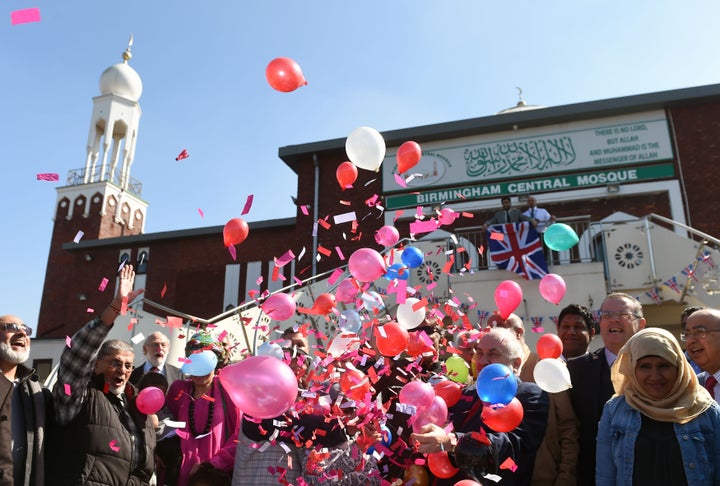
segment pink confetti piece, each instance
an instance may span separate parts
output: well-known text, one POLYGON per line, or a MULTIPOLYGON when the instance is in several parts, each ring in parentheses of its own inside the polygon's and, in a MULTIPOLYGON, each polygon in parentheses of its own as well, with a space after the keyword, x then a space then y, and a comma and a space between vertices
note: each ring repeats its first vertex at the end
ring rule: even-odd
POLYGON ((420 220, 424 219, 423 211, 423 207, 422 206, 418 206, 417 205, 416 210, 415 218, 420 220))
POLYGON ((70 336, 66 336, 66 346, 69 348, 73 347, 72 346, 72 338, 70 336))
POLYGON ((116 452, 120 451, 120 447, 117 444, 117 440, 113 439, 108 445, 109 445, 109 448, 115 452, 116 452))
POLYGON ((94 308, 88 307, 86 310, 87 313, 94 313, 94 308))
POLYGON ((436 219, 432 219, 427 221, 417 221, 410 224, 410 234, 416 234, 427 233, 432 232, 438 229, 438 223, 436 219))
POLYGON ((491 232, 490 235, 490 239, 494 240, 503 241, 504 239, 504 234, 500 232, 491 232))
POLYGON ((201 218, 205 217, 204 216, 204 213, 202 209, 201 208, 197 208, 197 210, 201 218))
POLYGON ((106 289, 108 283, 108 279, 107 278, 103 278, 100 283, 98 289, 98 290, 102 292, 103 291, 106 289))
POLYGON ((178 357, 178 362, 186 364, 192 362, 192 360, 188 358, 178 357))
POLYGON ((293 254, 292 250, 288 250, 284 255, 277 259, 276 258, 275 265, 278 267, 283 267, 288 263, 292 261, 295 257, 294 252, 293 254))
POLYGON ((42 181, 59 181, 59 174, 55 173, 38 173, 36 176, 37 180, 42 181))
POLYGON ((498 467, 501 469, 508 469, 512 471, 513 472, 515 472, 518 467, 514 461, 511 457, 509 457, 498 467))
POLYGON ((163 287, 161 291, 161 299, 164 298, 165 295, 167 291, 167 286, 166 282, 164 282, 163 287))
POLYGON ((17 25, 27 23, 36 22, 40 22, 40 12, 39 8, 30 8, 28 9, 18 10, 11 12, 11 25, 17 25))
POLYGON ((341 261, 344 261, 345 259, 344 255, 340 247, 336 246, 335 248, 336 252, 338 255, 341 261))
POLYGON ((307 205, 301 205, 300 207, 301 211, 305 216, 309 216, 309 213, 307 205))
POLYGON ((84 232, 82 231, 78 231, 73 241, 75 242, 73 243, 79 243, 81 239, 84 236, 84 232))
POLYGON ((178 329, 183 327, 183 322, 182 318, 174 316, 167 316, 167 323, 168 327, 173 328, 178 328, 178 329))
POLYGON ((254 195, 250 194, 247 198, 246 202, 242 211, 241 214, 242 215, 248 214, 251 208, 253 202, 254 196, 254 195))
POLYGON ((71 385, 66 383, 65 385, 64 383, 64 391, 66 395, 71 396, 72 392, 71 387, 71 385))
POLYGON ((395 182, 400 186, 404 188, 407 188, 407 184, 404 178, 399 175, 400 174, 395 173, 394 176, 395 182))
POLYGON ((232 245, 228 245, 227 248, 234 262, 235 260, 236 262, 237 256, 236 248, 232 245))
POLYGON ((333 285, 344 273, 343 269, 339 268, 336 268, 329 278, 328 280, 328 284, 333 285))

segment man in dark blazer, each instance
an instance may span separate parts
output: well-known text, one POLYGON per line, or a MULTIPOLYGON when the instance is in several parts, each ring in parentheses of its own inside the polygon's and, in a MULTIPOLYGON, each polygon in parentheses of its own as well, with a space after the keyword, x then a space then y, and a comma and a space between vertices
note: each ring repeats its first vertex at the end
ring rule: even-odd
POLYGON ((511 207, 511 197, 505 196, 501 198, 502 210, 497 212, 489 219, 485 222, 482 229, 485 230, 488 226, 496 224, 515 223, 526 221, 531 223, 535 227, 537 227, 537 221, 530 217, 523 214, 521 210, 517 209, 511 207))
POLYGON ((129 380, 133 385, 137 385, 143 375, 148 372, 157 372, 163 374, 166 378, 168 382, 168 387, 175 381, 182 378, 182 374, 180 368, 167 364, 166 361, 170 348, 170 342, 167 336, 161 332, 154 332, 147 337, 143 345, 143 353, 146 359, 145 363, 134 370, 129 380))
POLYGON ((600 323, 600 334, 605 346, 597 351, 588 353, 569 360, 567 363, 571 378, 572 386, 570 393, 574 409, 580 424, 580 452, 578 464, 578 485, 595 485, 595 461, 597 429, 604 405, 615 392, 611 381, 610 368, 614 362, 620 349, 630 337, 645 327, 646 321, 643 316, 642 305, 635 299, 626 293, 612 293, 606 297, 601 306, 600 323))

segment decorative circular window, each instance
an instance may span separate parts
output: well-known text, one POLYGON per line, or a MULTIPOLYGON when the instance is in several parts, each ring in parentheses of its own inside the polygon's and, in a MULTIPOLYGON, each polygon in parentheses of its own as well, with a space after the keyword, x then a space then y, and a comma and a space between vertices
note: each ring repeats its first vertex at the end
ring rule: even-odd
POLYGON ((84 204, 84 199, 79 199, 76 201, 76 205, 80 206, 84 204))
POLYGON ((415 270, 417 278, 422 283, 426 285, 431 283, 437 281, 440 276, 441 272, 441 268, 439 264, 432 260, 427 260, 415 270))
POLYGON ((61 200, 60 207, 64 208, 68 206, 68 202, 65 200, 63 200, 62 202, 61 200))
POLYGON ((107 205, 110 207, 114 207, 116 203, 114 198, 109 198, 107 202, 107 205))
POLYGON ((641 249, 637 244, 631 243, 625 243, 617 248, 614 255, 616 262, 622 267, 629 269, 633 269, 642 263, 644 255, 641 249))
POLYGON ((95 196, 92 201, 92 202, 96 204, 100 202, 100 198, 99 196, 95 196))

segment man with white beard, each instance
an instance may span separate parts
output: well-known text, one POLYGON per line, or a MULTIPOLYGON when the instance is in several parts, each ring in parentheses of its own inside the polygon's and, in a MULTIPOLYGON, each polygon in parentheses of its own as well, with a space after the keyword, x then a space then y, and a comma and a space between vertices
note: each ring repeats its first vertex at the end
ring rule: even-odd
POLYGON ((134 367, 134 351, 130 344, 120 340, 103 341, 113 326, 115 320, 122 312, 144 289, 133 289, 135 274, 132 265, 126 265, 120 270, 118 290, 110 305, 74 335, 69 346, 65 348, 61 357, 57 383, 54 388, 56 427, 48 451, 52 483, 57 486, 98 485, 148 485, 154 470, 155 433, 151 419, 139 410, 135 401, 137 394, 135 387, 127 382, 134 367))
POLYGON ((28 358, 30 350, 30 337, 32 330, 17 317, 12 315, 0 316, 0 368, 3 372, 0 376, 0 438, 0 486, 12 485, 39 486, 44 484, 45 414, 46 406, 42 388, 39 384, 34 370, 22 365, 28 358))

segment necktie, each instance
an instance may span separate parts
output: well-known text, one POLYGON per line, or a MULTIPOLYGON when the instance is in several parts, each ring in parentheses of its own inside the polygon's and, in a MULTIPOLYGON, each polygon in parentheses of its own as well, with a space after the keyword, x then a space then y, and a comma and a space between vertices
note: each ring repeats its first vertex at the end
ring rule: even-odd
POLYGON ((506 218, 506 223, 510 223, 511 222, 510 220, 510 216, 509 211, 507 211, 505 212, 506 218))
POLYGON ((152 372, 156 372, 156 373, 160 372, 159 368, 157 367, 153 367, 148 371, 152 372))
POLYGON ((535 208, 532 208, 531 211, 531 218, 534 219, 535 219, 535 208))
POLYGON ((714 399, 715 399, 715 395, 714 390, 715 386, 718 382, 718 380, 712 375, 710 375, 707 379, 705 383, 705 387, 713 398, 714 399))

